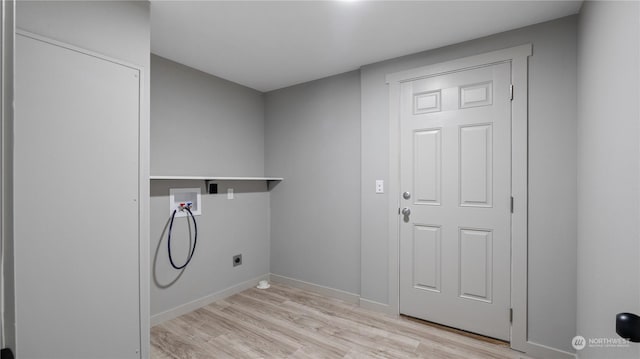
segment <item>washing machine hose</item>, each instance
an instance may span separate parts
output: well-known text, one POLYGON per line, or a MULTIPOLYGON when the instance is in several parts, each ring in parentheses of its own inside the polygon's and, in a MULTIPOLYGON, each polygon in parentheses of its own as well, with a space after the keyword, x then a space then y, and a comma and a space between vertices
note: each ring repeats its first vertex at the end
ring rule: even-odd
POLYGON ((187 211, 193 222, 194 228, 194 239, 192 248, 190 248, 190 252, 188 257, 185 263, 180 266, 176 265, 172 257, 171 242, 172 226, 178 209, 174 209, 171 218, 168 233, 168 254, 170 262, 173 268, 178 269, 183 269, 188 265, 192 258, 195 251, 196 246, 197 242, 197 226, 195 218, 191 211, 187 206, 182 208, 187 211))

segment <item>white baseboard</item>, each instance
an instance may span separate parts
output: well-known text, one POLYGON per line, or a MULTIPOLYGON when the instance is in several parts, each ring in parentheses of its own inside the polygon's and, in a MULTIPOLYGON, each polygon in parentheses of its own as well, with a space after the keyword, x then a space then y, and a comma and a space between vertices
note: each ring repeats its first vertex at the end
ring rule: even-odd
POLYGON ((336 289, 284 276, 278 275, 272 273, 270 277, 273 282, 285 284, 294 287, 315 292, 331 298, 342 300, 349 303, 356 304, 365 309, 370 310, 389 315, 397 315, 388 304, 385 304, 362 298, 357 294, 336 289))
POLYGON ((359 304, 360 295, 332 288, 315 284, 284 276, 272 274, 270 276, 271 281, 284 284, 302 289, 311 291, 333 298, 339 299, 349 303, 355 304, 359 304))
POLYGON ((365 309, 389 315, 398 315, 391 307, 390 305, 377 302, 360 297, 359 302, 359 306, 365 309))
POLYGON ((198 299, 160 313, 152 315, 150 319, 152 326, 159 324, 195 310, 210 304, 214 302, 228 297, 255 286, 261 280, 269 279, 269 274, 265 274, 260 276, 232 286, 222 290, 198 299))
POLYGON ((575 359, 577 358, 576 354, 568 352, 558 349, 549 347, 544 345, 529 341, 527 341, 525 350, 526 349, 525 353, 529 356, 533 358, 546 359, 575 359))

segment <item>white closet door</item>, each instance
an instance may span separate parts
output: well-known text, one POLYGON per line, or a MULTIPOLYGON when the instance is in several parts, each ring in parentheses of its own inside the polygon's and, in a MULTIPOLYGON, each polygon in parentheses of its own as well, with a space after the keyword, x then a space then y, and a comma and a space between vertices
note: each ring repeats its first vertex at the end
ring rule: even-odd
POLYGON ((139 183, 138 164, 140 70, 25 36, 19 35, 16 42, 15 147, 15 257, 17 320, 17 355, 23 358, 83 358, 140 358, 139 227, 139 183))

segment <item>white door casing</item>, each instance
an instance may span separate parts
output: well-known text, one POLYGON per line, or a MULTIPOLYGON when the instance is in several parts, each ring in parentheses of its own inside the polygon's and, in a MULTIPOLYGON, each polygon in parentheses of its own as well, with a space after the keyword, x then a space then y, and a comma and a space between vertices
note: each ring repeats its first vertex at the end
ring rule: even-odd
POLYGON ((401 83, 400 116, 400 182, 404 197, 400 204, 409 215, 403 215, 400 227, 400 313, 509 341, 510 273, 510 152, 511 128, 510 63, 505 62, 401 83))
POLYGON ((527 139, 528 57, 532 55, 532 44, 518 46, 403 71, 387 75, 386 81, 389 86, 389 142, 389 180, 388 189, 392 196, 388 206, 389 229, 389 312, 400 314, 400 298, 399 253, 400 225, 404 223, 398 214, 402 204, 402 191, 400 185, 400 121, 401 87, 402 83, 459 71, 465 69, 477 68, 501 62, 511 62, 511 82, 513 88, 511 135, 511 193, 514 199, 511 217, 511 292, 510 299, 512 311, 512 318, 510 342, 512 348, 540 356, 556 357, 555 352, 528 340, 527 335, 527 178, 527 139))

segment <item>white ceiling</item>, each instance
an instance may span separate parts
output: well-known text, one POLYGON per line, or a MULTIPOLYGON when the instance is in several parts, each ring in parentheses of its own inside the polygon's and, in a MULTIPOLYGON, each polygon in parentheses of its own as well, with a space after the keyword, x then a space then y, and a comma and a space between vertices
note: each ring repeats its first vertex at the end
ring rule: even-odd
POLYGON ((151 47, 153 53, 200 70, 261 91, 268 91, 356 69, 363 65, 456 43, 577 13, 583 1, 254 1, 173 1, 151 0, 151 47))

